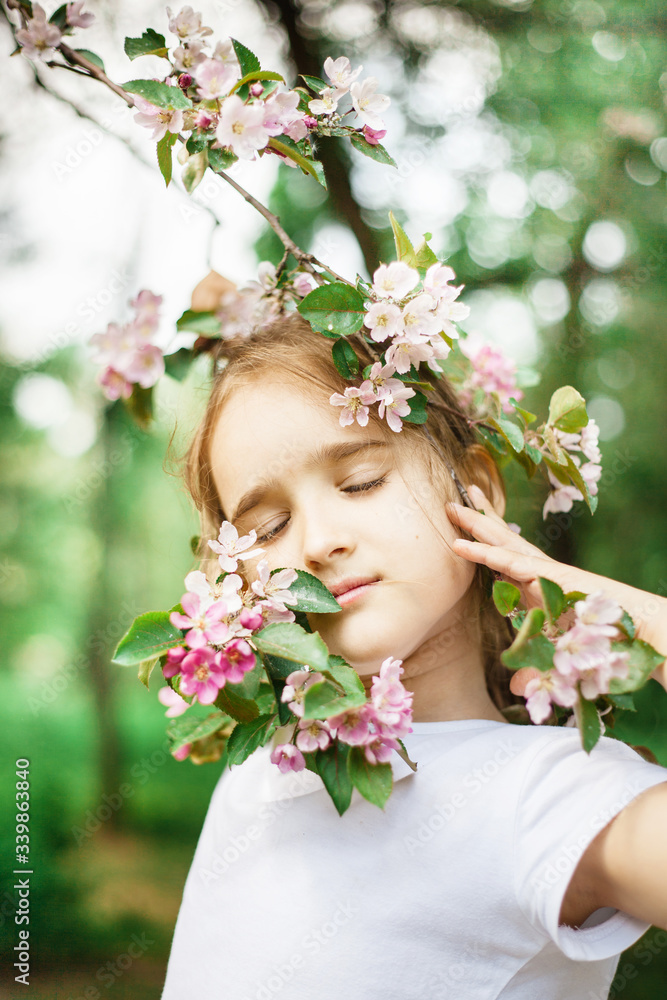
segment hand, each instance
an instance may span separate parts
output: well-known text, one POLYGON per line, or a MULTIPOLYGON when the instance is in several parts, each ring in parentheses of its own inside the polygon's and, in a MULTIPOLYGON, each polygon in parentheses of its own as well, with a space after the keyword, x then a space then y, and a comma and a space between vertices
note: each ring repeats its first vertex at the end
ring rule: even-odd
MULTIPOLYGON (((483 564, 520 589, 525 608, 542 607, 541 592, 538 577, 544 577, 558 584, 564 592, 577 591, 588 593, 601 590, 629 613, 635 622, 638 637, 648 642, 663 654, 667 648, 667 599, 593 573, 554 560, 508 527, 505 521, 495 512, 490 501, 477 486, 470 486, 467 491, 477 510, 454 503, 448 503, 445 508, 452 523, 472 535, 475 541, 460 538, 454 541, 453 546, 455 553, 473 563, 483 564)), ((664 662, 651 675, 667 689, 664 662)))

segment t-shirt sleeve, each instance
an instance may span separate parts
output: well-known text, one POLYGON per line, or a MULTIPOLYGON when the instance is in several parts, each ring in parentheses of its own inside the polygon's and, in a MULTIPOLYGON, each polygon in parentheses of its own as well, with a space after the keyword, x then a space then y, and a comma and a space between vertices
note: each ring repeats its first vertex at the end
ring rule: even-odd
POLYGON ((648 788, 667 780, 667 769, 648 762, 628 746, 614 739, 602 737, 589 755, 582 749, 578 730, 560 728, 545 732, 545 743, 537 745, 535 757, 529 766, 519 795, 514 840, 514 871, 516 896, 519 906, 532 925, 544 931, 569 959, 589 961, 600 960, 620 953, 634 943, 651 925, 618 910, 596 911, 598 924, 577 929, 559 925, 559 914, 566 890, 580 858, 598 833, 635 798, 648 788))

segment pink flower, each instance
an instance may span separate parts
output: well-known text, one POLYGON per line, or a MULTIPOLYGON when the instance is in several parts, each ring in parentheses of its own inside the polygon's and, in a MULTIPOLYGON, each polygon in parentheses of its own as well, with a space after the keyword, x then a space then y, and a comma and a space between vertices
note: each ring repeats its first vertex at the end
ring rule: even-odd
POLYGON ((182 660, 180 690, 187 695, 196 695, 200 704, 207 705, 214 702, 218 692, 225 684, 227 679, 225 673, 220 664, 218 654, 207 645, 193 649, 182 660))
POLYGON ((364 754, 369 763, 372 765, 389 762, 393 752, 399 750, 400 746, 397 740, 389 736, 379 735, 364 746, 364 754))
POLYGON ((614 652, 609 650, 606 656, 588 670, 582 671, 580 677, 580 689, 584 698, 594 700, 601 694, 609 693, 610 681, 613 677, 627 678, 629 670, 629 653, 624 651, 614 652))
POLYGON ((337 108, 338 96, 334 88, 326 88, 320 92, 319 98, 309 101, 308 107, 312 115, 323 115, 328 116, 333 115, 337 108))
POLYGON ((538 672, 539 676, 529 679, 525 685, 523 695, 526 699, 526 706, 533 723, 539 725, 550 715, 552 702, 564 707, 572 707, 577 703, 578 693, 575 684, 555 671, 551 670, 544 672, 538 672))
POLYGON ((216 130, 216 137, 219 144, 226 148, 230 148, 239 158, 253 160, 257 150, 265 148, 269 140, 270 136, 264 125, 264 108, 258 105, 246 105, 236 93, 225 99, 216 130))
POLYGON ((164 677, 169 678, 177 675, 180 671, 182 661, 189 651, 185 646, 171 647, 167 652, 167 661, 162 667, 164 677))
POLYGON ((539 679, 542 673, 537 668, 531 667, 525 667, 519 669, 512 674, 509 686, 511 692, 520 697, 525 697, 525 690, 529 681, 535 679, 539 679))
POLYGON ((122 374, 133 355, 145 342, 140 336, 137 328, 132 324, 127 324, 120 326, 111 322, 104 333, 96 334, 90 338, 89 344, 95 355, 95 360, 101 364, 110 365, 122 374))
POLYGON ((121 398, 127 399, 131 396, 133 389, 132 383, 127 380, 124 376, 109 365, 97 378, 98 384, 100 384, 107 399, 114 400, 121 398))
POLYGON ((138 330, 140 334, 149 338, 151 334, 157 330, 159 323, 159 310, 164 297, 156 295, 147 289, 142 289, 130 303, 131 307, 136 311, 135 319, 133 324, 134 328, 138 330))
POLYGON ((209 110, 199 108, 194 117, 194 123, 195 127, 204 131, 210 128, 213 124, 217 123, 217 115, 209 110))
POLYGON ((300 297, 305 297, 315 286, 314 280, 310 274, 303 272, 297 272, 292 280, 292 288, 295 294, 300 297))
POLYGON ((304 118, 304 123, 308 129, 315 129, 318 124, 316 118, 306 115, 304 118))
POLYGON ((260 611, 254 609, 244 608, 241 612, 239 619, 242 626, 252 632, 262 627, 263 623, 263 617, 260 611))
POLYGON ((212 540, 208 542, 209 547, 218 554, 219 566, 226 572, 235 572, 238 566, 238 560, 246 560, 262 554, 263 550, 259 548, 246 551, 257 541, 257 535, 254 529, 246 536, 239 537, 237 529, 228 521, 224 521, 221 526, 217 541, 212 540))
POLYGON ((574 500, 583 500, 583 494, 574 486, 560 485, 550 493, 543 507, 543 519, 546 519, 548 513, 567 512, 572 508, 574 500))
POLYGON ((356 420, 360 426, 367 426, 369 417, 369 405, 376 401, 373 393, 365 389, 363 387, 349 386, 345 389, 343 395, 337 392, 332 394, 329 399, 330 405, 342 406, 339 421, 340 425, 344 427, 350 425, 356 420))
POLYGON ((601 465, 590 462, 585 462, 580 468, 580 472, 591 496, 595 496, 598 492, 598 488, 597 484, 602 474, 602 469, 601 465))
POLYGON ((223 63, 215 59, 205 57, 195 68, 194 73, 199 95, 203 100, 214 100, 226 96, 238 78, 236 70, 232 65, 223 63))
POLYGON ((228 625, 220 621, 228 613, 224 602, 218 601, 203 609, 201 598, 196 594, 188 592, 182 596, 181 603, 185 614, 175 611, 170 614, 170 623, 183 630, 188 629, 185 640, 188 646, 193 649, 204 647, 207 643, 220 644, 227 638, 229 630, 228 625))
POLYGON ((395 338, 385 354, 387 362, 395 367, 396 371, 402 374, 408 372, 413 364, 417 368, 422 361, 428 362, 434 358, 434 348, 427 340, 417 335, 406 335, 395 338))
POLYGON ((206 58, 206 54, 202 51, 206 43, 202 41, 191 39, 185 44, 175 48, 172 54, 172 60, 175 68, 182 72, 192 73, 195 68, 206 58))
POLYGON ((226 38, 217 42, 213 52, 213 57, 219 61, 232 66, 236 71, 240 78, 240 67, 231 37, 226 38))
POLYGON ((361 83, 355 82, 350 85, 350 92, 354 109, 363 123, 375 130, 384 130, 384 123, 379 116, 391 104, 389 96, 376 93, 378 84, 377 78, 369 77, 361 83))
POLYGON ((297 142, 305 136, 307 130, 303 120, 306 114, 298 110, 299 94, 294 91, 279 93, 273 93, 264 103, 264 127, 270 136, 275 136, 286 133, 297 142))
POLYGON ((453 339, 458 339, 459 333, 454 324, 461 321, 467 317, 470 312, 470 308, 463 303, 455 301, 456 298, 460 293, 464 286, 462 285, 457 288, 453 287, 449 288, 447 292, 440 297, 436 310, 436 315, 443 331, 453 339))
POLYGON ((374 720, 384 735, 401 738, 411 732, 413 694, 407 691, 400 679, 403 672, 402 661, 390 657, 383 661, 378 675, 372 678, 371 699, 374 710, 374 720))
POLYGON ((165 372, 165 363, 161 349, 151 344, 146 344, 134 353, 124 367, 123 372, 130 382, 137 383, 143 388, 148 388, 154 385, 165 372))
POLYGON ((170 718, 179 716, 185 712, 190 706, 179 694, 170 687, 167 686, 160 689, 158 693, 158 699, 162 705, 167 706, 166 716, 170 718))
POLYGON ((359 66, 356 70, 352 70, 350 60, 343 56, 335 60, 328 56, 324 63, 324 72, 330 81, 336 92, 338 98, 342 97, 350 89, 350 85, 355 81, 361 72, 363 67, 359 66))
POLYGON ((374 145, 378 145, 386 134, 386 129, 377 130, 371 128, 367 125, 364 125, 363 130, 363 134, 369 144, 374 145))
POLYGON ((440 329, 440 323, 433 311, 436 305, 435 299, 427 293, 422 293, 414 298, 403 308, 402 317, 406 334, 430 337, 439 333, 440 329))
POLYGON ((296 738, 296 745, 302 752, 312 752, 326 749, 331 741, 331 734, 328 727, 325 723, 315 720, 301 720, 298 725, 298 730, 296 738))
POLYGON ((575 677, 587 670, 594 669, 608 657, 610 649, 609 639, 599 626, 592 626, 576 623, 557 639, 555 644, 554 665, 557 671, 564 676, 575 677))
POLYGON ((270 573, 267 560, 263 559, 257 565, 258 578, 252 583, 251 588, 254 593, 262 599, 262 605, 267 605, 279 612, 287 611, 286 604, 293 604, 297 602, 297 597, 291 593, 288 589, 297 578, 297 574, 295 570, 288 568, 272 575, 270 573))
POLYGON ((297 670, 288 675, 281 696, 281 701, 288 704, 289 709, 295 715, 299 717, 303 716, 304 709, 302 704, 306 692, 312 684, 317 683, 323 679, 322 673, 306 670, 297 670))
POLYGON ((383 397, 379 402, 378 410, 380 418, 386 416, 387 424, 394 431, 399 433, 402 429, 402 418, 410 413, 410 407, 406 400, 415 395, 415 391, 403 385, 400 390, 393 390, 391 394, 383 397))
POLYGON ((271 754, 270 759, 272 763, 277 765, 279 769, 282 773, 287 773, 291 771, 298 772, 305 768, 305 760, 300 750, 292 744, 284 744, 276 747, 271 754))
POLYGON ((187 743, 175 750, 171 751, 171 753, 175 760, 182 761, 188 757, 192 748, 192 743, 187 743))
POLYGON ((361 707, 328 719, 328 723, 331 728, 336 730, 336 735, 343 742, 351 746, 365 745, 375 737, 370 728, 374 718, 374 713, 371 705, 367 704, 361 707))
POLYGON ((455 279, 455 272, 451 267, 439 263, 435 263, 429 267, 424 278, 423 285, 424 291, 432 295, 434 299, 439 300, 453 291, 449 283, 455 279))
POLYGON ((159 141, 168 132, 179 133, 183 126, 183 110, 164 109, 156 106, 136 94, 134 98, 135 107, 139 108, 139 113, 134 116, 135 121, 144 127, 153 129, 152 139, 159 141))
POLYGON ((89 13, 82 13, 81 10, 83 6, 83 0, 80 2, 76 2, 68 3, 66 9, 66 19, 69 26, 74 27, 87 28, 94 22, 95 18, 93 14, 89 13))
POLYGON ((388 298, 398 300, 405 298, 415 287, 419 281, 419 274, 417 270, 400 261, 396 261, 386 265, 381 265, 374 271, 372 290, 376 296, 383 299, 388 298))
POLYGON ((228 643, 220 654, 219 663, 228 681, 233 684, 240 683, 243 679, 244 675, 255 667, 256 660, 253 651, 248 642, 243 639, 235 639, 228 643))
POLYGON ((580 623, 589 626, 602 626, 602 633, 612 638, 617 634, 617 629, 610 627, 616 625, 620 620, 623 614, 623 609, 614 600, 607 597, 601 589, 592 593, 582 600, 576 602, 574 606, 575 615, 580 623))
POLYGON ((465 402, 470 402, 475 391, 480 388, 487 395, 493 393, 497 394, 499 401, 505 412, 512 412, 512 405, 508 403, 510 398, 521 399, 523 395, 516 382, 516 367, 514 362, 493 346, 487 343, 475 344, 465 340, 461 346, 462 352, 469 358, 473 371, 464 384, 465 402))
POLYGON ((202 15, 193 11, 192 6, 184 6, 175 16, 169 7, 166 8, 169 19, 169 30, 180 38, 185 39, 198 35, 205 36, 212 34, 212 28, 202 26, 202 15))
POLYGON ((366 313, 364 319, 364 324, 371 332, 371 338, 376 342, 381 342, 391 337, 399 335, 403 332, 403 325, 401 309, 396 304, 386 301, 374 302, 366 313))
POLYGON ((37 3, 32 3, 32 17, 28 20, 25 28, 19 29, 16 33, 16 38, 22 49, 23 54, 30 58, 41 58, 45 60, 51 60, 55 55, 55 50, 62 40, 62 33, 57 26, 48 22, 43 8, 37 3))
POLYGON ((392 378, 396 370, 394 366, 388 364, 384 365, 379 361, 374 363, 369 372, 368 377, 362 384, 360 388, 372 394, 379 400, 383 397, 389 395, 396 390, 400 390, 403 386, 401 380, 392 378))

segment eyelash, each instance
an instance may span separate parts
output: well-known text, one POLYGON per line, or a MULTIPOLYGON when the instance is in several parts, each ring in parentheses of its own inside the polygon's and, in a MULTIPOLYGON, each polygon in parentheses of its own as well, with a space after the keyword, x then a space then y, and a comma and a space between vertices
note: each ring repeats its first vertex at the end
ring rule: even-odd
MULTIPOLYGON (((342 492, 349 493, 365 493, 370 492, 375 489, 386 483, 386 475, 375 480, 345 488, 342 492)), ((289 521, 289 517, 284 522, 265 534, 257 537, 257 543, 263 544, 269 541, 285 528, 289 521)))

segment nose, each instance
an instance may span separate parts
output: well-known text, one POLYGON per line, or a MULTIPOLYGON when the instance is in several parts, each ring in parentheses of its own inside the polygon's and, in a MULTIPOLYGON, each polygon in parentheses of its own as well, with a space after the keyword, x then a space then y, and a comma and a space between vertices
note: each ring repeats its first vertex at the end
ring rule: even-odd
POLYGON ((314 500, 301 513, 301 554, 304 567, 315 574, 336 560, 351 554, 355 547, 349 519, 341 516, 341 511, 335 512, 320 502, 314 500))

